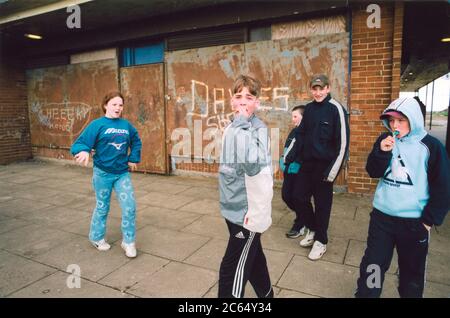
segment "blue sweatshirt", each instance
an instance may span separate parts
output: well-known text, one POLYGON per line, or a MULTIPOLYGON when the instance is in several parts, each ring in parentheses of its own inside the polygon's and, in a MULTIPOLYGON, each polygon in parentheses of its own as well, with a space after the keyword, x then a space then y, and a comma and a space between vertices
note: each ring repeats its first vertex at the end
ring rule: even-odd
MULTIPOLYGON (((422 222, 430 226, 441 225, 449 209, 450 187, 450 175, 449 160, 444 147, 437 139, 427 134, 424 128, 423 117, 418 102, 413 98, 399 98, 390 104, 384 112, 395 110, 401 112, 408 118, 410 126, 410 133, 400 139, 396 138, 393 151, 381 151, 380 146, 381 140, 387 137, 389 133, 382 134, 375 143, 372 151, 369 155, 366 166, 366 170, 372 178, 380 178, 373 201, 373 206, 380 211, 391 216, 406 218, 421 218, 422 222)), ((383 123, 390 131, 388 119, 384 119, 383 123)))
POLYGON ((92 149, 96 149, 93 157, 94 165, 104 171, 115 174, 121 174, 128 171, 128 162, 136 163, 140 162, 141 154, 141 148, 142 144, 137 131, 130 122, 121 118, 114 119, 103 117, 91 122, 73 144, 71 150, 72 155, 75 155, 82 151, 91 152, 92 149), (130 154, 127 153, 130 148, 130 154))

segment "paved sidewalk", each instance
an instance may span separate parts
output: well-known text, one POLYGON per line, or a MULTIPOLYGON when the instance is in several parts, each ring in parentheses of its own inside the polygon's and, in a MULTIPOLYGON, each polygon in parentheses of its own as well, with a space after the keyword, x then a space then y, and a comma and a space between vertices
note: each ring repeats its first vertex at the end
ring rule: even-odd
MULTIPOLYGON (((134 173, 132 177, 138 205, 137 220, 137 236, 138 258, 129 260, 120 247, 120 209, 113 194, 106 239, 113 245, 110 251, 100 253, 89 244, 87 236, 94 197, 91 187, 91 169, 71 165, 34 161, 0 166, 0 297, 216 297, 217 293, 219 265, 225 250, 228 234, 225 223, 219 213, 217 179, 201 177, 162 176, 134 173), (76 264, 81 270, 81 288, 68 288, 67 281, 73 285, 75 281, 67 271, 70 264, 76 264)), ((300 248, 298 239, 287 239, 284 234, 289 229, 294 216, 282 202, 279 189, 275 189, 273 204, 273 225, 262 237, 276 297, 353 297, 360 262, 366 243, 371 198, 347 194, 335 194, 329 232, 330 239, 327 252, 321 260, 314 262, 307 258, 308 249, 300 248)), ((425 297, 450 297, 450 222, 448 216, 444 225, 432 230, 425 297)), ((396 297, 397 271, 396 256, 386 277, 383 297, 396 297)), ((252 287, 247 283, 246 297, 256 297, 252 287)))

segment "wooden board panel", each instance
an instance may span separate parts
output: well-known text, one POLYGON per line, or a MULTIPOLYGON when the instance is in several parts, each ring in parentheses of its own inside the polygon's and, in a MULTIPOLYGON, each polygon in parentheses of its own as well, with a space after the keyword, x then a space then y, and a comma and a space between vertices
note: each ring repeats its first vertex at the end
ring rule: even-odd
POLYGON ((126 100, 123 115, 131 121, 138 131, 143 144, 141 162, 138 166, 139 170, 155 173, 161 173, 163 174, 167 172, 166 162, 165 139, 165 122, 164 99, 164 77, 163 64, 147 65, 120 69, 122 91, 126 100))

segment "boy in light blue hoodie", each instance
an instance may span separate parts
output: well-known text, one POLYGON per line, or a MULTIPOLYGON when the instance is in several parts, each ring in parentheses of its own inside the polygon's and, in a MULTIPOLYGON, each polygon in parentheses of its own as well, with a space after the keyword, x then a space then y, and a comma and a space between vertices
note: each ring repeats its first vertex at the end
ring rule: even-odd
POLYGON ((419 104, 414 98, 399 98, 391 103, 380 117, 386 127, 391 132, 382 134, 375 143, 367 161, 366 170, 372 178, 380 178, 373 201, 373 210, 370 216, 369 230, 366 250, 360 265, 360 276, 357 283, 356 297, 380 297, 385 273, 389 268, 395 247, 398 254, 399 278, 398 294, 403 298, 410 297, 419 298, 423 296, 428 248, 431 226, 442 224, 449 208, 450 186, 450 173, 448 156, 444 147, 437 139, 427 134, 424 128, 423 118, 419 104))

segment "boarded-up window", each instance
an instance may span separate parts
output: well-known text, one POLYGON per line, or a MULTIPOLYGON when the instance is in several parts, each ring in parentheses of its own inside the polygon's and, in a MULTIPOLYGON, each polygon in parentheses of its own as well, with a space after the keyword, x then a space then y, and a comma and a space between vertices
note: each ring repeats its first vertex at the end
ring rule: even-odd
POLYGON ((346 30, 346 21, 344 15, 332 16, 324 18, 311 19, 300 21, 285 23, 272 24, 272 40, 305 37, 320 35, 324 35, 345 32, 346 30))

